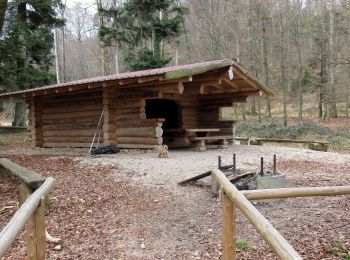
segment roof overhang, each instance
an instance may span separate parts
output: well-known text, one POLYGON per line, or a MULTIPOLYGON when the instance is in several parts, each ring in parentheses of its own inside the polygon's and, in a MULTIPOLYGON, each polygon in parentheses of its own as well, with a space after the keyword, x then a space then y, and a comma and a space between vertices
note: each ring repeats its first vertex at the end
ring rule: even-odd
POLYGON ((199 90, 197 94, 202 94, 203 88, 207 86, 210 91, 206 93, 216 93, 215 90, 220 86, 227 91, 241 92, 242 95, 261 95, 274 96, 273 92, 261 83, 236 61, 232 60, 220 60, 218 61, 213 61, 155 69, 117 74, 80 80, 59 84, 0 94, 0 99, 11 98, 19 98, 26 99, 30 97, 44 95, 78 91, 84 89, 100 88, 116 86, 122 88, 145 88, 152 89, 156 86, 169 86, 177 83, 180 88, 180 84, 190 88, 196 86, 199 90), (214 87, 214 91, 209 89, 214 87))

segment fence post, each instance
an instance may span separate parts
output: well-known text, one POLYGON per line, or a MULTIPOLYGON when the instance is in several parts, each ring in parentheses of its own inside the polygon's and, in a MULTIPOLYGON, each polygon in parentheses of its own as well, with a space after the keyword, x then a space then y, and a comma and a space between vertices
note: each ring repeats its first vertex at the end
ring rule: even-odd
POLYGON ((38 207, 27 223, 27 259, 32 260, 45 260, 45 200, 43 196, 38 207))
POLYGON ((223 259, 226 260, 235 260, 236 258, 236 208, 234 204, 228 196, 224 193, 223 189, 221 189, 221 194, 223 210, 223 259))

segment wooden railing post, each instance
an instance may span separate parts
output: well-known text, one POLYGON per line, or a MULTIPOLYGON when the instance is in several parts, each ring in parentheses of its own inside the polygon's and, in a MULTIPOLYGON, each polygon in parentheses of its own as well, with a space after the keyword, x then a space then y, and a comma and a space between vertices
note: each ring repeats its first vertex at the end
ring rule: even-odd
POLYGON ((39 205, 28 221, 27 224, 27 260, 45 260, 45 201, 44 197, 42 197, 39 205))
POLYGON ((236 208, 234 204, 228 196, 224 193, 223 188, 221 192, 221 193, 223 212, 223 259, 226 260, 235 260, 236 258, 236 208))

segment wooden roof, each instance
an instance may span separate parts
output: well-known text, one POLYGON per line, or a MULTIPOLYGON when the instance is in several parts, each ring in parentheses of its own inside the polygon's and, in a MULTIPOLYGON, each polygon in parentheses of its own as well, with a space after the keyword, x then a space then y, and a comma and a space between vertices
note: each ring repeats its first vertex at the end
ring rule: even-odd
POLYGON ((166 87, 173 86, 180 83, 183 91, 184 85, 194 89, 195 87, 201 90, 191 93, 204 94, 234 92, 240 92, 250 95, 273 95, 273 92, 264 86, 244 68, 240 64, 233 60, 220 60, 213 61, 154 69, 116 74, 85 79, 73 81, 65 83, 46 86, 31 89, 0 94, 0 98, 27 98, 31 96, 35 96, 59 93, 76 91, 84 89, 98 88, 116 86, 123 88, 151 89, 155 86, 160 87, 166 87), (203 92, 204 87, 209 91, 203 92), (220 88, 220 92, 215 90, 220 88))

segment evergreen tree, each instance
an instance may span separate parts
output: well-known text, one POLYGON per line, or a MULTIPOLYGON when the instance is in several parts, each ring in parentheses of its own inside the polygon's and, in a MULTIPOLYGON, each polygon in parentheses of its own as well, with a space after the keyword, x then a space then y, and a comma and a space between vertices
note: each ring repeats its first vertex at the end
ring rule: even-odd
POLYGON ((7 8, 7 0, 0 0, 0 35, 1 35, 4 22, 5 13, 7 8))
POLYGON ((50 53, 53 46, 53 34, 52 29, 63 24, 62 20, 56 18, 55 7, 61 4, 59 0, 14 0, 8 2, 8 9, 5 18, 5 24, 3 30, 3 35, 0 41, 0 87, 4 90, 20 90, 39 86, 52 83, 56 79, 50 71, 53 55, 50 53))
POLYGON ((99 35, 101 41, 104 45, 119 44, 123 51, 124 60, 129 70, 138 70, 161 67, 165 66, 171 61, 171 57, 166 53, 163 47, 165 42, 169 42, 182 34, 184 30, 184 15, 187 9, 179 4, 181 2, 174 0, 128 0, 118 4, 114 1, 113 7, 99 10, 107 20, 104 26, 100 26, 99 35))

